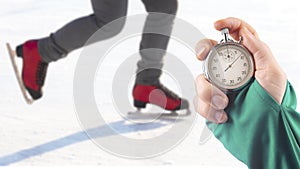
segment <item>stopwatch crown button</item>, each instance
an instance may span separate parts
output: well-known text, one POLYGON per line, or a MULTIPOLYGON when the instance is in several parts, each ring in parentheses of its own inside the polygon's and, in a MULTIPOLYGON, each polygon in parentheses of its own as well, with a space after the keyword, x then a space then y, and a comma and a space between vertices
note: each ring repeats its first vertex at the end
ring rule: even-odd
POLYGON ((221 31, 221 33, 222 35, 227 34, 229 34, 229 29, 227 28, 223 28, 221 31))

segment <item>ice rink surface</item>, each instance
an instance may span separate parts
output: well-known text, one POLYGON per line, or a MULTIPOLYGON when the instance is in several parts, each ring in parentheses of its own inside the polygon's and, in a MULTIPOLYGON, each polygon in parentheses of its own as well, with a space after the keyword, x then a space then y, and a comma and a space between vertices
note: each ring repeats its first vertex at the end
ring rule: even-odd
MULTIPOLYGON (((89 1, 77 0, 55 0, 49 1, 27 0, 0 0, 0 94, 0 165, 8 165, 13 167, 30 166, 95 166, 99 165, 110 166, 146 166, 150 165, 175 166, 181 166, 190 165, 198 168, 208 169, 229 168, 246 169, 247 167, 237 160, 213 137, 203 144, 198 143, 205 120, 199 116, 187 137, 177 146, 163 155, 148 159, 140 160, 134 160, 117 157, 102 150, 87 137, 81 127, 75 111, 73 100, 73 79, 77 61, 80 56, 82 49, 77 50, 69 54, 67 58, 50 65, 44 91, 44 97, 33 105, 29 106, 25 104, 19 91, 5 47, 5 43, 9 41, 14 46, 28 39, 45 37, 54 31, 73 19, 90 14, 92 9, 89 1)), ((197 0, 181 0, 179 6, 178 17, 197 27, 206 37, 217 40, 221 39, 220 33, 214 29, 213 24, 216 20, 231 16, 240 18, 251 24, 259 34, 262 40, 268 44, 272 50, 274 55, 286 73, 298 96, 300 95, 300 83, 299 74, 300 70, 299 33, 299 15, 296 0, 281 1, 277 0, 268 0, 264 1, 256 0, 243 1, 233 0, 222 1, 214 0, 205 1, 197 0)), ((202 72, 202 63, 196 59, 192 52, 185 52, 180 50, 180 44, 174 40, 171 40, 168 48, 168 52, 176 54, 189 69, 195 77, 202 72)), ((135 37, 117 46, 111 55, 116 55, 120 57, 129 56, 137 52, 140 37, 135 37)), ((122 134, 129 137, 145 136, 150 137, 167 129, 166 127, 157 128, 152 131, 135 128, 125 128, 122 134)), ((129 1, 128 15, 140 14, 145 13, 143 5, 139 0, 129 1)), ((107 71, 111 73, 118 67, 118 57, 117 56, 107 61, 107 71)), ((118 124, 120 119, 107 115, 107 122, 118 124)), ((176 86, 169 82, 167 77, 163 77, 165 84, 176 91, 176 86)), ((108 112, 113 111, 109 102, 100 105, 108 112)), ((101 90, 109 89, 109 86, 100 86, 101 90)), ((98 96, 103 93, 97 92, 94 96, 98 96)), ((110 73, 108 74, 106 78, 109 82, 110 73)), ((97 84, 97 77, 94 83, 97 84)))

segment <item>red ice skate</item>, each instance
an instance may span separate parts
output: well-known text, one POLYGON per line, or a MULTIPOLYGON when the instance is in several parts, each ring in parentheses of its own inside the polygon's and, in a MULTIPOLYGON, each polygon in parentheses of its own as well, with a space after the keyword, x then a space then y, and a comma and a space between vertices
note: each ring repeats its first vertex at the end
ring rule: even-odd
POLYGON ((28 41, 21 45, 20 45, 16 48, 16 52, 14 52, 11 48, 9 44, 7 44, 8 49, 13 66, 15 72, 21 89, 24 97, 27 102, 29 104, 33 102, 33 100, 36 100, 42 97, 42 88, 44 84, 45 79, 48 65, 48 63, 42 61, 41 57, 38 50, 37 41, 35 40, 31 40, 33 41, 28 41), (19 72, 17 65, 15 61, 15 56, 22 57, 23 61, 23 65, 22 69, 21 78, 19 72), (31 97, 27 96, 26 89, 27 91, 31 97))
POLYGON ((187 100, 181 98, 161 84, 161 83, 156 84, 158 85, 149 85, 135 84, 133 90, 134 106, 139 109, 147 107, 146 106, 146 104, 153 104, 158 106, 166 110, 174 111, 179 110, 186 109, 190 108, 187 100))
POLYGON ((34 41, 29 41, 17 47, 16 52, 17 56, 23 58, 22 79, 25 87, 33 99, 36 100, 42 97, 42 87, 43 87, 47 71, 48 63, 42 61, 41 57, 38 50, 37 41, 33 40, 34 41))

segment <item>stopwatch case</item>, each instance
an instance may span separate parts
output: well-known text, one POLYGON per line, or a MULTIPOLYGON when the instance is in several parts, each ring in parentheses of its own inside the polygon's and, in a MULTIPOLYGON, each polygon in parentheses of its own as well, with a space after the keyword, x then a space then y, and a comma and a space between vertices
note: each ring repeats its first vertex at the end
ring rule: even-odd
POLYGON ((206 77, 210 82, 221 90, 226 93, 229 92, 235 92, 240 90, 246 86, 251 80, 254 74, 254 62, 252 56, 248 50, 244 46, 239 43, 235 42, 223 42, 225 43, 220 43, 216 45, 211 49, 206 58, 204 61, 203 68, 204 73, 206 77), (243 82, 233 86, 227 87, 225 85, 221 86, 217 83, 213 81, 209 72, 211 72, 208 70, 209 66, 209 58, 213 56, 217 50, 218 48, 229 45, 227 46, 229 46, 233 45, 239 48, 245 52, 247 58, 248 56, 250 64, 249 67, 249 72, 247 77, 243 82))

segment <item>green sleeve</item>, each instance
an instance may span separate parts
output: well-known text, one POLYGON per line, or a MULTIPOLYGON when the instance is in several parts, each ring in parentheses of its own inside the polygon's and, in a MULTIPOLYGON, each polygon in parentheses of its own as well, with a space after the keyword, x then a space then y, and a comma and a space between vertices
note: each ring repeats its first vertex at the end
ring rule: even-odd
POLYGON ((214 134, 233 155, 238 159, 244 163, 251 169, 300 169, 300 114, 295 110, 297 102, 294 90, 288 81, 284 98, 281 105, 276 102, 260 85, 255 79, 248 86, 238 93, 229 95, 230 103, 226 110, 229 118, 227 123, 218 125, 207 122, 208 127, 212 130, 214 134))

